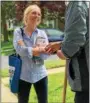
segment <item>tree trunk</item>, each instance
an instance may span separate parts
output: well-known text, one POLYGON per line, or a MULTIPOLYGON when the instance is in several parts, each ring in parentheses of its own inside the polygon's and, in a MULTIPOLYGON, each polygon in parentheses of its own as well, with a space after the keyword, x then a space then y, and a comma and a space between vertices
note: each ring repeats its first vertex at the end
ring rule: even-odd
POLYGON ((2 25, 2 31, 4 38, 4 42, 10 41, 8 40, 8 36, 7 27, 6 22, 4 9, 1 16, 2 20, 1 18, 2 22, 1 25, 2 23, 1 27, 2 25))

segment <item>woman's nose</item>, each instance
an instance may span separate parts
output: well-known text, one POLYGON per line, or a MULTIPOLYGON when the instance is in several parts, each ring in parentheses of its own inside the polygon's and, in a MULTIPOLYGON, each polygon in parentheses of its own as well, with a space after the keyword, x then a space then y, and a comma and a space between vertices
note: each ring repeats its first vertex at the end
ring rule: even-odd
POLYGON ((32 14, 37 17, 40 17, 40 13, 38 12, 33 12, 32 14))
POLYGON ((40 17, 40 14, 37 13, 36 16, 39 17, 40 17))

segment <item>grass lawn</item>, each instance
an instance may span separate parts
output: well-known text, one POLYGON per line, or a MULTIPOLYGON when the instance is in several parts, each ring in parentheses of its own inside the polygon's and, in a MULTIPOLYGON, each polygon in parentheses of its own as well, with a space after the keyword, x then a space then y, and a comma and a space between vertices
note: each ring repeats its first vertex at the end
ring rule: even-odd
MULTIPOLYGON (((64 80, 63 82, 64 78, 64 73, 56 73, 58 74, 53 74, 48 76, 48 102, 51 103, 62 103, 63 88, 63 84, 64 80)), ((74 100, 74 94, 75 93, 71 92, 69 85, 68 84, 67 88, 66 103, 75 103, 73 102, 74 100)), ((32 87, 30 96, 29 101, 35 103, 33 102, 37 103, 37 97, 35 93, 34 88, 33 89, 32 87)))
MULTIPOLYGON (((48 103, 62 103, 63 88, 64 78, 64 73, 63 72, 54 74, 48 76, 48 103)), ((73 102, 74 100, 74 92, 72 92, 68 84, 67 86, 67 90, 66 99, 66 103, 75 103, 73 102)), ((37 98, 36 94, 34 90, 34 88, 32 85, 31 92, 29 99, 30 103, 37 103, 37 98)), ((6 75, 7 73, 7 71, 3 73, 6 75)), ((9 84, 4 85, 7 86, 9 87, 9 84)))
POLYGON ((45 60, 45 65, 47 69, 56 68, 60 67, 65 66, 65 60, 58 59, 52 60, 47 60, 49 59, 45 60))
POLYGON ((1 42, 1 54, 4 55, 8 56, 9 55, 13 53, 12 48, 13 50, 13 47, 12 40, 8 41, 10 42, 1 42))
POLYGON ((5 78, 3 77, 9 77, 9 70, 7 69, 1 69, 1 77, 5 78))

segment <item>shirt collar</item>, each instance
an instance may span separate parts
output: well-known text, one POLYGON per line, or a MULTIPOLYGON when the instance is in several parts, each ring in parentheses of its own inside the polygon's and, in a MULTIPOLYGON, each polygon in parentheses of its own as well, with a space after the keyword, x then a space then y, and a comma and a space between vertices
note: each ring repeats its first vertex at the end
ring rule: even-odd
MULTIPOLYGON (((35 29, 32 34, 33 35, 34 33, 34 35, 38 34, 38 28, 35 28, 35 29)), ((28 38, 30 38, 30 36, 28 35, 24 35, 28 38)), ((25 32, 24 30, 24 34, 27 34, 25 32)), ((24 29, 24 28, 23 27, 23 29, 24 29)))
POLYGON ((36 28, 34 32, 38 33, 38 28, 36 28))

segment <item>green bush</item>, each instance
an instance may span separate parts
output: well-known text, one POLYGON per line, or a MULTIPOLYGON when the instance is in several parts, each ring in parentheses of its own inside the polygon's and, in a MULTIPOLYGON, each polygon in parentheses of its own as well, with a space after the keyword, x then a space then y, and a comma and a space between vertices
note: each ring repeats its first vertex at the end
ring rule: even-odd
POLYGON ((41 24, 37 27, 40 28, 50 28, 45 24, 41 24))
POLYGON ((7 31, 9 35, 9 36, 13 35, 14 29, 8 29, 7 31))

